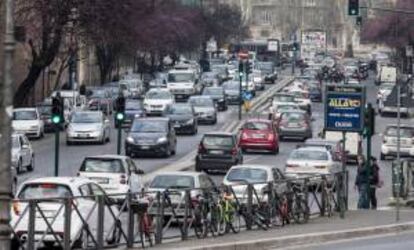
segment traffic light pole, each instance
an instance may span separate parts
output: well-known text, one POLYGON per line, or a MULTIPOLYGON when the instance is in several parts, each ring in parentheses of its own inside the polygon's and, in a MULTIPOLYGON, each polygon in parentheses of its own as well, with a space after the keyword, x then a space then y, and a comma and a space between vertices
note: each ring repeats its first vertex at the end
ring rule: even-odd
POLYGON ((117 121, 119 122, 118 127, 118 133, 117 148, 117 154, 120 155, 121 155, 121 151, 122 145, 121 146, 122 138, 122 121, 117 121))
MULTIPOLYGON (((371 122, 375 122, 370 118, 368 119, 370 123, 369 126, 365 125, 366 131, 366 140, 367 138, 366 147, 367 145, 366 153, 367 159, 365 160, 366 176, 367 180, 366 181, 366 189, 365 191, 367 192, 365 196, 368 200, 364 202, 367 202, 366 206, 369 208, 370 204, 370 179, 372 168, 371 162, 372 150, 372 137, 373 133, 372 129, 371 122)), ((368 102, 367 107, 368 117, 369 117, 376 115, 372 113, 373 111, 372 104, 368 102)))
POLYGON ((59 156, 60 138, 60 124, 55 124, 55 154, 54 171, 54 175, 55 177, 59 176, 59 156))
POLYGON ((238 119, 241 120, 242 118, 242 74, 239 73, 239 108, 238 119))

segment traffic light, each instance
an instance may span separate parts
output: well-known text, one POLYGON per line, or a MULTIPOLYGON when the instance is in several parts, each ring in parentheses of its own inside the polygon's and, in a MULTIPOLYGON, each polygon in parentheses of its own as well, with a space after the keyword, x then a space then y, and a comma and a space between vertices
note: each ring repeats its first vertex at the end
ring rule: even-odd
POLYGON ((239 61, 239 76, 242 77, 244 73, 244 62, 243 61, 239 61))
POLYGON ((371 136, 375 134, 375 118, 376 114, 375 113, 375 109, 373 108, 371 103, 368 103, 364 114, 364 125, 365 129, 371 136))
POLYGON ((299 51, 300 49, 300 44, 298 42, 294 42, 292 45, 292 51, 299 51))
POLYGON ((253 63, 249 61, 247 61, 246 64, 246 74, 251 74, 253 71, 253 63))
POLYGON ((348 0, 348 15, 351 16, 359 16, 359 0, 348 0))
POLYGON ((52 100, 52 112, 51 119, 53 124, 60 124, 64 122, 64 117, 63 113, 64 111, 63 106, 63 102, 61 98, 59 97, 53 97, 52 100))
POLYGON ((125 97, 124 99, 123 95, 119 95, 116 100, 116 112, 115 117, 116 121, 121 122, 124 120, 125 116, 125 97))
POLYGON ((362 17, 361 16, 357 16, 356 19, 356 25, 361 26, 362 24, 362 17))

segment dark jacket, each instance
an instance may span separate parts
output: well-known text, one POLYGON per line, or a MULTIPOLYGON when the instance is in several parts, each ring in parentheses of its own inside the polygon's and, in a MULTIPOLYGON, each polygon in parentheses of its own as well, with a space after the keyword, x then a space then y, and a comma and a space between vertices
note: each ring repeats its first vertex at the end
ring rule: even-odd
POLYGON ((370 174, 370 185, 377 186, 379 183, 379 166, 377 164, 373 164, 371 170, 372 172, 370 174))
POLYGON ((355 186, 358 186, 367 184, 368 180, 368 172, 366 168, 367 167, 358 167, 357 173, 355 181, 355 186))

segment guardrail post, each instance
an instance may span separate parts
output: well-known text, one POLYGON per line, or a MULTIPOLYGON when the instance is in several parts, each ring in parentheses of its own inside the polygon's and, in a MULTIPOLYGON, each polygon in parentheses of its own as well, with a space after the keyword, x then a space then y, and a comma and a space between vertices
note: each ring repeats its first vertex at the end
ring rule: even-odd
POLYGON ((36 211, 36 200, 30 200, 29 203, 29 214, 28 229, 27 248, 29 250, 34 250, 35 248, 35 229, 36 211))
POLYGON ((102 195, 98 195, 100 196, 97 196, 98 207, 97 222, 97 249, 103 249, 104 245, 104 218, 105 200, 104 202, 105 197, 102 195))
POLYGON ((309 178, 305 178, 304 181, 303 191, 305 200, 306 200, 306 203, 309 207, 309 178))
POLYGON ((191 198, 190 197, 190 191, 188 190, 186 190, 184 196, 184 216, 183 227, 183 231, 182 240, 187 240, 188 236, 188 218, 190 214, 189 212, 190 206, 189 202, 191 198))
POLYGON ((327 177, 323 176, 321 182, 321 207, 320 214, 321 216, 325 216, 326 204, 326 187, 327 183, 326 182, 326 178, 327 177))
POLYGON ((246 220, 246 226, 247 230, 251 230, 252 228, 252 214, 253 196, 253 186, 250 184, 248 184, 247 187, 247 202, 246 215, 247 213, 246 220))
POLYGON ((349 190, 349 173, 347 170, 345 173, 345 185, 346 187, 345 192, 346 190, 345 197, 345 209, 346 211, 348 210, 348 206, 349 190))
POLYGON ((160 244, 162 243, 163 231, 163 223, 164 197, 164 193, 161 198, 161 192, 158 191, 156 194, 157 205, 156 220, 156 231, 155 240, 156 244, 160 244))
POLYGON ((341 180, 341 173, 337 173, 336 175, 335 173, 335 184, 336 194, 337 204, 336 211, 339 212, 340 212, 341 206, 340 202, 342 202, 341 199, 341 193, 343 188, 341 180))
POLYGON ((64 203, 64 234, 63 236, 64 240, 63 244, 64 250, 68 250, 71 249, 71 228, 72 202, 72 198, 65 198, 64 203))
POLYGON ((127 246, 128 248, 132 248, 134 243, 134 218, 134 212, 132 202, 133 194, 130 192, 129 191, 127 195, 127 199, 128 205, 127 203, 128 209, 128 226, 127 231, 128 229, 127 236, 127 246))

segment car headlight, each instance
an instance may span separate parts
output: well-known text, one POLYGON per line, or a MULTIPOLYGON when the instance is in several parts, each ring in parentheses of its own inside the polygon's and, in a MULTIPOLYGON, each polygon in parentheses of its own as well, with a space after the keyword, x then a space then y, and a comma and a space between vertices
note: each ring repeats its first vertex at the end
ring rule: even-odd
POLYGON ((132 143, 134 142, 134 138, 130 136, 129 136, 126 138, 127 142, 132 143))
POLYGON ((140 118, 141 117, 141 113, 137 114, 135 114, 134 117, 136 118, 140 118))
POLYGON ((194 123, 194 119, 191 119, 189 120, 184 124, 190 125, 194 123))
POLYGON ((166 137, 162 137, 158 139, 157 142, 159 144, 166 143, 167 142, 167 138, 166 137))

